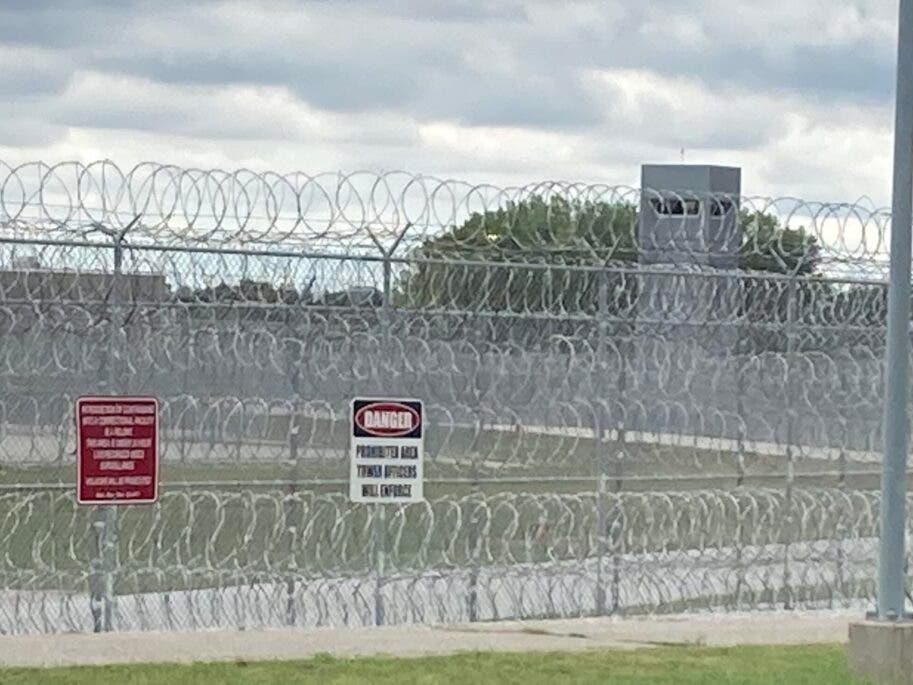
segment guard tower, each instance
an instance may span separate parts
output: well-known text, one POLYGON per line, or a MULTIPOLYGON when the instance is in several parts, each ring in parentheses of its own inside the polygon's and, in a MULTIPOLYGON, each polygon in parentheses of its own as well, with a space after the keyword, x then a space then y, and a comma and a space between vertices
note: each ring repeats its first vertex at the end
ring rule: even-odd
POLYGON ((741 190, 741 172, 739 168, 702 165, 643 165, 642 170, 639 236, 642 249, 640 262, 648 264, 692 264, 727 269, 736 269, 739 244, 738 203, 741 190))
POLYGON ((741 172, 740 168, 703 165, 643 165, 642 170, 642 190, 639 217, 640 264, 644 272, 639 280, 638 311, 639 328, 644 335, 654 334, 660 342, 693 343, 706 350, 725 354, 735 343, 733 327, 725 325, 736 317, 739 297, 739 279, 731 273, 738 268, 738 254, 741 238, 738 216, 741 187, 741 172))

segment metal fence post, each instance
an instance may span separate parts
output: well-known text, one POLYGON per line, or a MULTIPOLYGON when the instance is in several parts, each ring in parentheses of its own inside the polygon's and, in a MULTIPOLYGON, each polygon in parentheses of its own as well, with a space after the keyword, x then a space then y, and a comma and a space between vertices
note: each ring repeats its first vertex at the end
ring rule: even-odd
POLYGON ((794 532, 793 492, 795 475, 795 457, 793 447, 795 439, 795 421, 793 399, 793 377, 795 370, 795 334, 797 298, 798 291, 796 281, 797 277, 794 273, 788 282, 787 299, 786 346, 786 377, 784 385, 785 390, 786 432, 786 464, 784 513, 786 537, 784 548, 783 581, 784 595, 784 609, 793 609, 793 591, 791 586, 790 537, 794 532))
MULTIPOLYGON (((836 529, 836 571, 837 585, 836 592, 832 592, 830 606, 834 608, 834 594, 844 598, 846 594, 846 568, 845 540, 847 536, 846 512, 838 512, 838 519, 836 529)), ((840 444, 838 460, 838 480, 837 487, 842 496, 847 494, 847 459, 846 446, 848 437, 845 419, 842 423, 842 438, 840 444)))
POLYGON ((295 626, 298 619, 295 601, 296 588, 300 577, 298 562, 299 542, 303 520, 303 504, 300 500, 299 482, 301 478, 300 433, 301 425, 301 375, 298 365, 299 361, 292 353, 292 343, 297 329, 286 312, 285 322, 287 339, 284 351, 290 385, 293 397, 289 419, 288 436, 289 461, 290 467, 288 491, 285 510, 287 531, 289 536, 289 558, 286 582, 286 596, 285 619, 286 625, 295 626))
POLYGON ((374 604, 374 622, 376 626, 383 626, 385 622, 385 608, 383 595, 384 581, 386 570, 386 505, 381 503, 371 505, 374 513, 373 537, 375 581, 374 604))
MULTIPOLYGON (((386 505, 382 503, 372 505, 375 511, 374 522, 374 536, 375 558, 374 562, 376 578, 374 604, 375 625, 379 626, 384 625, 386 620, 383 594, 387 560, 386 549, 386 505)), ((384 254, 382 265, 382 309, 381 316, 382 338, 385 349, 390 347, 392 333, 391 328, 392 304, 392 277, 391 251, 383 250, 384 254)))
POLYGON ((290 418, 289 433, 289 456, 291 467, 288 492, 288 502, 286 508, 286 525, 289 537, 289 554, 288 573, 286 581, 286 624, 293 627, 297 621, 297 613, 295 603, 295 596, 299 573, 297 557, 299 537, 303 520, 303 508, 298 487, 301 467, 300 462, 299 441, 300 437, 299 398, 296 394, 290 418))
MULTIPOLYGON (((193 354, 194 342, 192 336, 192 331, 189 311, 183 311, 180 315, 181 321, 181 339, 185 341, 184 350, 184 370, 182 375, 183 387, 182 391, 185 398, 192 398, 192 384, 190 378, 190 367, 193 354)), ((180 432, 174 431, 175 434, 180 436, 180 457, 181 463, 186 463, 189 449, 189 443, 194 440, 193 435, 198 429, 196 408, 191 415, 193 422, 190 426, 187 420, 188 411, 186 407, 180 423, 180 432)))
POLYGON ((623 498, 621 494, 624 486, 624 471, 627 449, 626 442, 627 414, 628 368, 628 355, 634 356, 637 348, 634 343, 635 325, 630 319, 623 327, 625 335, 619 343, 620 357, 618 392, 622 405, 620 420, 615 421, 616 439, 616 449, 612 465, 614 474, 614 488, 615 502, 612 523, 611 545, 612 549, 612 602, 611 613, 616 614, 623 611, 621 600, 621 587, 626 517, 623 498))
POLYGON ((105 539, 104 528, 105 524, 101 507, 97 507, 93 513, 92 530, 95 545, 94 556, 89 562, 89 577, 90 609, 93 626, 93 632, 98 633, 105 631, 104 624, 105 589, 104 560, 105 539))
MULTIPOLYGON (((474 504, 470 521, 469 547, 471 556, 470 561, 468 597, 468 622, 479 622, 479 581, 481 561, 481 531, 479 530, 481 514, 480 499, 477 499, 474 504)), ((473 494, 480 498, 482 492, 476 483, 472 490, 473 494)))
MULTIPOLYGON (((90 583, 94 632, 107 632, 113 630, 114 598, 114 583, 117 567, 117 511, 115 506, 96 506, 94 526, 97 558, 90 565, 90 572, 95 578, 94 583, 90 583)), ((106 355, 105 382, 108 392, 124 392, 125 349, 121 349, 120 339, 124 331, 122 282, 123 240, 126 233, 125 229, 116 233, 104 231, 113 237, 113 270, 109 304, 110 322, 106 355)))
MULTIPOLYGON (((745 457, 745 444, 747 435, 746 422, 746 413, 744 404, 745 384, 745 361, 737 358, 736 379, 736 408, 738 420, 737 437, 737 471, 736 488, 740 491, 744 486, 746 474, 745 457)), ((740 505, 741 499, 737 498, 735 539, 736 557, 736 585, 734 602, 736 610, 740 607, 743 592, 746 586, 746 577, 744 563, 744 535, 743 518, 740 505)), ((744 337, 742 327, 738 327, 739 343, 744 337)), ((739 349, 746 347, 751 348, 750 338, 746 346, 739 344, 739 349)))
POLYGON ((114 594, 114 585, 117 563, 117 509, 113 506, 104 506, 102 510, 102 550, 103 568, 102 603, 103 608, 102 619, 102 632, 108 632, 113 629, 114 594))
POLYGON ((905 502, 907 486, 906 468, 909 433, 907 410, 910 342, 911 248, 911 223, 913 219, 913 0, 900 0, 896 85, 896 97, 888 310, 884 418, 884 454, 881 484, 882 496, 881 507, 877 617, 881 620, 897 620, 904 617, 905 599, 905 502))
POLYGON ((597 560, 595 584, 595 614, 600 617, 606 613, 606 593, 605 580, 603 576, 608 544, 607 533, 606 489, 607 485, 608 463, 605 416, 605 404, 608 400, 604 382, 608 372, 608 365, 606 361, 607 313, 607 274, 603 269, 599 274, 597 297, 597 351, 596 370, 597 376, 595 404, 593 413, 594 427, 594 464, 596 492, 596 530, 597 560))
POLYGON ((738 326, 736 365, 736 411, 738 422, 736 440, 737 455, 736 470, 736 487, 743 487, 746 476, 746 465, 745 460, 747 433, 747 429, 745 405, 745 370, 746 360, 739 357, 750 354, 751 342, 742 332, 742 326, 738 326), (743 340, 748 340, 746 345, 741 344, 743 340))
MULTIPOLYGON (((477 622, 479 618, 479 581, 481 562, 481 553, 482 537, 479 529, 481 514, 480 502, 482 497, 479 475, 478 460, 481 455, 478 450, 474 449, 472 454, 471 475, 471 492, 474 497, 469 524, 469 543, 470 561, 467 605, 469 622, 477 622)), ((478 419, 476 430, 476 441, 480 441, 482 433, 482 422, 478 419)))
POLYGON ((614 507, 615 514, 612 518, 612 532, 611 541, 613 553, 612 576, 612 603, 611 614, 617 614, 623 610, 621 599, 621 586, 624 546, 625 526, 625 515, 623 499, 621 494, 623 487, 626 434, 624 422, 617 422, 617 442, 618 448, 614 462, 615 478, 613 491, 616 499, 614 507))

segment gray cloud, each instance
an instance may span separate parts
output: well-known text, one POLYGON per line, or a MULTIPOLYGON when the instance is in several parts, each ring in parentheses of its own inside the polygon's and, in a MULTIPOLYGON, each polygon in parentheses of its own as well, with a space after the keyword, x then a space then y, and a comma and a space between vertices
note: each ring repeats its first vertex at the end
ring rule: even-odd
MULTIPOLYGON (((524 4, 516 0, 373 0, 367 0, 364 4, 389 14, 410 18, 419 17, 424 21, 465 22, 477 23, 493 20, 526 20, 527 14, 524 4)), ((330 3, 334 0, 324 0, 330 3)))
MULTIPOLYGON (((674 3, 664 15, 634 2, 609 1, 579 16, 562 3, 531 2, 532 13, 519 4, 476 1, 442 2, 355 0, 345 3, 323 2, 272 6, 278 15, 270 23, 268 5, 251 4, 246 12, 211 3, 203 5, 90 3, 54 8, 49 6, 0 12, 0 39, 66 49, 85 67, 121 71, 173 83, 255 83, 288 85, 317 106, 349 111, 383 107, 420 107, 428 116, 440 116, 443 109, 470 123, 500 123, 504 111, 514 109, 511 90, 545 86, 540 102, 558 94, 573 100, 582 94, 574 86, 575 72, 582 67, 647 67, 666 74, 691 74, 719 84, 806 90, 825 98, 844 95, 887 100, 892 86, 893 45, 875 32, 823 45, 815 44, 816 21, 826 24, 832 17, 806 17, 809 26, 787 38, 736 24, 744 3, 727 3, 702 14, 696 2, 674 3), (486 90, 482 104, 465 89, 485 76, 465 66, 466 58, 481 57, 494 46, 499 50, 492 60, 509 59, 513 67, 494 92, 486 90), (422 98, 420 93, 430 88, 450 95, 422 98), (701 35, 676 30, 686 23, 701 35)), ((563 109, 548 103, 543 112, 518 123, 550 120, 563 109)), ((776 31, 776 12, 770 11, 769 28, 776 31)), ((860 10, 857 22, 864 24, 866 13, 860 10)))
POLYGON ((0 105, 0 147, 32 149, 59 144, 68 131, 122 131, 219 143, 234 154, 233 141, 263 141, 258 159, 287 160, 282 141, 309 144, 327 159, 381 161, 433 159, 436 166, 521 174, 559 162, 548 146, 563 147, 562 171, 612 169, 642 157, 680 148, 761 159, 767 149, 771 158, 787 159, 779 143, 819 117, 835 118, 847 130, 882 130, 893 84, 893 0, 858 0, 854 3, 808 0, 772 4, 746 0, 580 0, 563 4, 545 0, 391 0, 219 2, 80 0, 6 1, 0 7, 0 105), (471 161, 501 129, 523 133, 499 139, 531 148, 471 161), (422 132, 443 122, 452 127, 430 142, 422 132), (601 81, 592 74, 627 74, 623 80, 601 81))
POLYGON ((73 74, 73 65, 63 54, 22 46, 8 46, 0 44, 0 100, 13 100, 51 93, 59 93, 65 88, 73 74))
POLYGON ((28 147, 32 148, 48 146, 58 142, 66 136, 66 129, 57 125, 23 117, 15 118, 6 118, 4 122, 0 127, 0 146, 21 147, 28 147))

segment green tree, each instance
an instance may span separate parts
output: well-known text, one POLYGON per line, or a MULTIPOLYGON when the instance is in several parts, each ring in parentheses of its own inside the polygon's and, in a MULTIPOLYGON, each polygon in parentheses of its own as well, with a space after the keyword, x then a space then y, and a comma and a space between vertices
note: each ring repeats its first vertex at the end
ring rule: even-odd
POLYGON ((815 236, 808 234, 803 227, 796 228, 782 227, 775 216, 759 211, 752 211, 741 210, 739 217, 742 233, 739 257, 739 268, 748 271, 755 271, 802 275, 810 275, 815 272, 820 262, 820 250, 815 236))
POLYGON ((236 284, 228 284, 223 281, 217 285, 201 287, 194 289, 184 285, 175 292, 175 299, 186 305, 191 316, 235 320, 265 320, 277 317, 281 309, 263 305, 306 305, 315 303, 310 291, 316 279, 312 279, 301 291, 290 285, 277 287, 268 281, 259 281, 243 278, 236 284))
MULTIPOLYGON (((420 261, 411 262, 398 279, 396 296, 400 305, 474 310, 594 313, 599 305, 600 278, 604 278, 606 306, 617 314, 630 309, 636 300, 636 280, 631 273, 617 269, 638 262, 638 208, 633 204, 571 200, 557 195, 549 198, 533 196, 497 209, 473 214, 460 225, 417 246, 410 255, 420 261)), ((802 229, 783 228, 770 214, 742 211, 739 218, 743 234, 738 266, 747 271, 812 274, 820 261, 816 240, 802 229)))

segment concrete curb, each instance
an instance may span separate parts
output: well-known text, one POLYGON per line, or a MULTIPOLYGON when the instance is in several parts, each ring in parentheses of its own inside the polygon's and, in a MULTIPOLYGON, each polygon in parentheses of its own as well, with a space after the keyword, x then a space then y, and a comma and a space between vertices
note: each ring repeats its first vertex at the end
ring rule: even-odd
POLYGON ((597 618, 481 623, 447 626, 405 626, 341 629, 147 633, 71 634, 0 637, 0 667, 30 667, 101 664, 290 659, 302 659, 324 653, 342 657, 381 655, 401 656, 442 655, 468 651, 572 651, 594 649, 630 649, 670 645, 705 645, 845 643, 850 623, 861 620, 860 612, 814 612, 802 613, 772 612, 768 613, 670 616, 629 619, 597 618))

